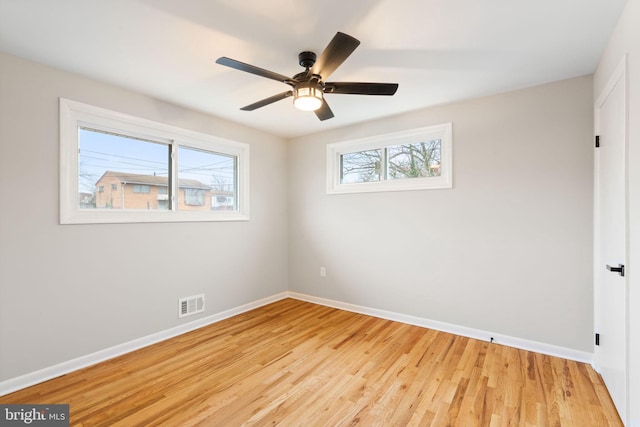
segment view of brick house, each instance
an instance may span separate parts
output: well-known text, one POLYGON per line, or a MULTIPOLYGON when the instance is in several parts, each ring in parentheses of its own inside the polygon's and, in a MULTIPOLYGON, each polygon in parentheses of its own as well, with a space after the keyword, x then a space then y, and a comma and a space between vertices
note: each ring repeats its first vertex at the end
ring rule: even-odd
MULTIPOLYGON (((156 176, 110 171, 106 171, 96 183, 95 192, 95 208, 165 210, 169 208, 168 183, 168 178, 164 176, 156 176)), ((204 211, 216 209, 229 209, 229 206, 233 207, 233 193, 215 191, 209 186, 197 180, 191 179, 179 179, 178 210, 185 211, 192 210, 199 210, 204 211)))

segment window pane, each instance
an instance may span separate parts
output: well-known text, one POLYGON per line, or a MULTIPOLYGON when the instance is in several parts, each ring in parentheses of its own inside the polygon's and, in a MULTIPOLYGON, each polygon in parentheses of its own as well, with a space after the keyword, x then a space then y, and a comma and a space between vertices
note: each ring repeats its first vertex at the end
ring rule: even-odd
POLYGON ((196 206, 205 206, 205 200, 206 190, 197 188, 192 188, 184 187, 184 201, 185 205, 196 206))
POLYGON ((237 157, 180 146, 178 153, 179 164, 178 179, 179 184, 178 205, 178 210, 237 210, 237 193, 236 189, 237 175, 237 157))
POLYGON ((370 150, 343 154, 340 156, 341 168, 341 183, 346 184, 351 183, 381 181, 382 172, 382 149, 370 150))
POLYGON ((117 135, 86 128, 79 128, 78 176, 79 188, 79 208, 146 210, 168 209, 167 195, 162 196, 157 189, 168 186, 169 156, 169 145, 117 135))
POLYGON ((440 165, 441 157, 441 139, 412 144, 402 145, 387 148, 388 165, 387 174, 389 179, 401 179, 425 177, 433 177, 441 175, 440 165))
POLYGON ((150 185, 140 184, 133 184, 133 192, 136 193, 150 193, 150 185))

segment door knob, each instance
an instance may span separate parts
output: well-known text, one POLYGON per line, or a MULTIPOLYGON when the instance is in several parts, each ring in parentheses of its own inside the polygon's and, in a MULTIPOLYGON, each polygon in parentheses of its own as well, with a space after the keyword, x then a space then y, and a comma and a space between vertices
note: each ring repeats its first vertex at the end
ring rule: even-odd
POLYGON ((609 265, 606 265, 606 269, 612 272, 616 272, 620 274, 619 275, 624 277, 625 275, 625 268, 623 264, 618 264, 618 267, 613 267, 609 265))

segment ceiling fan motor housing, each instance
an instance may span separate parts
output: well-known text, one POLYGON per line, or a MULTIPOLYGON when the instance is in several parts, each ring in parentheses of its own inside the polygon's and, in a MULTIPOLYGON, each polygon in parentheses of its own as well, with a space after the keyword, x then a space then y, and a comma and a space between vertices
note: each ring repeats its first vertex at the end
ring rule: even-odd
POLYGON ((316 60, 316 54, 313 52, 308 51, 304 51, 304 52, 299 53, 298 57, 299 59, 299 65, 307 69, 309 69, 315 64, 316 60))

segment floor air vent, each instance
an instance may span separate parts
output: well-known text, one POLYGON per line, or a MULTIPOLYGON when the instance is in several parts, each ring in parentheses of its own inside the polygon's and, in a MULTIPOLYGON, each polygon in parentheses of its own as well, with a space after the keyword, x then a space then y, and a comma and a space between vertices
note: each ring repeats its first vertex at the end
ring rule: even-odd
POLYGON ((178 317, 180 318, 202 312, 204 311, 205 301, 205 294, 200 294, 198 295, 181 298, 179 300, 178 313, 178 317))

